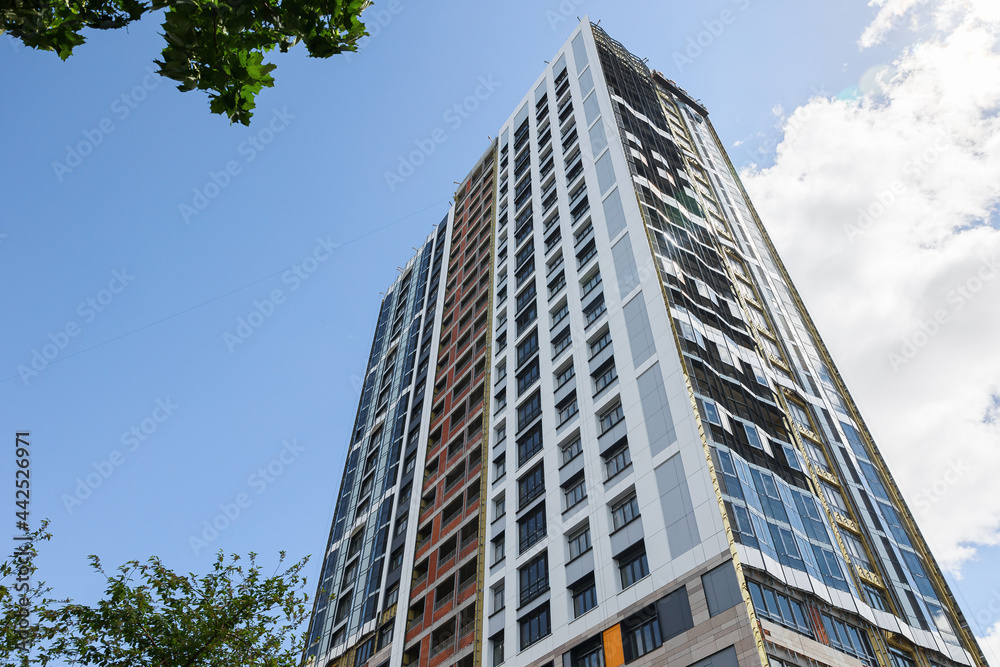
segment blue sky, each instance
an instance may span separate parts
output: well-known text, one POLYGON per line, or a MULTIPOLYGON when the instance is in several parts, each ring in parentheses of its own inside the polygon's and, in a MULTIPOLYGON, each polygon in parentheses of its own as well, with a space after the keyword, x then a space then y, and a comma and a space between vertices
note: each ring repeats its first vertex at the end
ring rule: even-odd
MULTIPOLYGON (((494 3, 437 2, 432 9, 401 0, 377 3, 366 15, 372 34, 358 54, 326 60, 307 59, 301 46, 274 58, 276 86, 261 93, 252 127, 233 126, 211 113, 202 93, 182 93, 147 71, 162 45, 156 20, 113 33, 93 34, 67 63, 0 37, 3 214, 0 218, 0 297, 6 321, 0 333, 0 433, 32 431, 32 518, 50 517, 55 538, 41 562, 43 575, 62 595, 92 600, 102 583, 87 571, 86 554, 97 553, 109 564, 156 554, 177 570, 205 571, 215 550, 272 556, 281 548, 295 558, 323 550, 382 290, 446 212, 455 185, 584 14, 705 104, 737 167, 773 165, 784 116, 816 95, 852 97, 870 69, 889 63, 916 36, 892 34, 873 48, 859 50, 858 39, 877 13, 864 2, 820 3, 744 0, 691 3, 582 0, 494 3), (414 173, 390 188, 384 174, 439 127, 447 137, 414 173), (193 549, 190 539, 242 492, 252 501, 207 548, 193 549), (447 112, 486 80, 491 83, 477 109, 458 121, 447 112), (36 376, 17 373, 49 344, 64 346, 36 376), (77 482, 102 469, 111 473, 87 495, 77 482), (233 344, 240 320, 257 310, 251 335, 233 344), (122 437, 135 426, 146 440, 122 437)), ((958 588, 970 609, 983 609, 1000 576, 970 560, 958 588)), ((10 457, 3 457, 0 474, 13 477, 10 457)))

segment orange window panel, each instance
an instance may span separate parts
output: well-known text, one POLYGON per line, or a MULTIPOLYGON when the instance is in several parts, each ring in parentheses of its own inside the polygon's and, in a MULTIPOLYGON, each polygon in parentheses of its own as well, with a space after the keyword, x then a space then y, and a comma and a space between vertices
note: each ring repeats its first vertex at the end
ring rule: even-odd
POLYGON ((603 632, 603 640, 605 660, 605 667, 621 667, 624 663, 622 640, 621 636, 620 625, 616 624, 615 626, 603 632))

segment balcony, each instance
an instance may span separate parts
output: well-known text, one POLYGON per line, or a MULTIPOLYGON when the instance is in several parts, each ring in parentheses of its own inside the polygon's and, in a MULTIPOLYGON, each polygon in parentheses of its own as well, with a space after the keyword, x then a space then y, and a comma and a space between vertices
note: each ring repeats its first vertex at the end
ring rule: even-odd
POLYGON ((429 658, 433 658, 436 656, 453 647, 455 643, 455 635, 451 635, 447 638, 442 640, 438 643, 431 646, 429 653, 429 658))

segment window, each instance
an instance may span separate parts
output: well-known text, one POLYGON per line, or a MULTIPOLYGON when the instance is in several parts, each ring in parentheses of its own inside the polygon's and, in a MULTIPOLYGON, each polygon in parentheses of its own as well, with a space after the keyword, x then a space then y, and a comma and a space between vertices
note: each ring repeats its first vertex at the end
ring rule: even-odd
POLYGON ((606 331, 603 335, 590 344, 590 353, 591 357, 595 356, 611 343, 610 331, 606 331))
POLYGON ((723 426, 717 407, 713 402, 706 400, 702 400, 701 403, 704 409, 704 414, 705 420, 711 424, 719 426, 723 426))
POLYGON ((618 530, 640 516, 637 499, 634 494, 612 507, 613 530, 618 530))
POLYGON ((798 426, 808 430, 813 430, 807 413, 804 407, 793 401, 788 401, 787 404, 793 420, 798 426))
POLYGON ((764 450, 763 445, 756 427, 751 424, 743 423, 743 426, 750 445, 759 450, 764 450))
POLYGON ((506 470, 506 454, 502 453, 494 462, 495 478, 499 479, 505 476, 506 470))
POLYGON ((890 656, 893 667, 916 667, 916 664, 910 656, 894 649, 890 649, 890 656))
POLYGON ((589 525, 583 529, 573 534, 568 537, 569 555, 571 561, 590 550, 592 547, 589 525))
POLYGON ((641 546, 638 551, 618 559, 621 584, 623 589, 627 588, 635 583, 649 574, 648 563, 644 546, 641 546))
POLYGON ((545 603, 521 619, 519 623, 520 629, 520 648, 522 650, 533 644, 551 633, 550 621, 549 604, 545 603))
POLYGON ((518 373, 517 378, 517 392, 518 397, 539 379, 539 364, 537 358, 532 362, 523 370, 518 373))
POLYGON ((637 617, 622 622, 621 629, 624 658, 626 663, 631 662, 659 647, 662 643, 661 639, 659 623, 656 613, 652 608, 647 608, 644 613, 640 612, 637 617))
POLYGON ((530 398, 525 401, 517 408, 518 426, 518 431, 522 430, 536 418, 541 415, 540 396, 540 392, 536 391, 530 398))
POLYGON ((517 445, 518 449, 518 467, 522 466, 536 454, 542 450, 542 433, 541 424, 539 423, 526 434, 518 439, 517 445))
POLYGON ((866 583, 864 585, 865 592, 869 601, 870 605, 874 608, 882 611, 891 613, 888 602, 884 593, 880 590, 866 583))
MULTIPOLYGON (((548 284, 548 290, 549 298, 553 297, 565 287, 566 283, 565 271, 563 270, 558 273, 548 284)), ((567 311, 568 314, 568 308, 564 307, 567 311)))
POLYGON ((846 504, 840 492, 824 482, 820 482, 824 496, 833 509, 844 516, 848 516, 848 512, 846 504))
POLYGON ((490 640, 492 651, 492 663, 493 667, 496 667, 500 665, 504 662, 504 635, 503 631, 501 631, 490 640))
POLYGON ((866 550, 857 537, 845 530, 840 531, 846 548, 854 563, 870 571, 874 571, 868 559, 866 550))
POLYGON ((497 393, 495 397, 496 405, 496 411, 498 412, 502 410, 506 407, 507 403, 507 395, 506 386, 502 390, 497 393))
POLYGON ((602 413, 599 420, 599 429, 601 434, 604 434, 624 419, 623 409, 620 403, 619 403, 602 413))
POLYGON ((602 315, 606 312, 606 305, 603 292, 584 308, 583 314, 584 314, 587 326, 591 325, 593 323, 602 315))
POLYGON ((577 437, 562 448, 562 464, 564 465, 575 458, 582 453, 582 442, 580 437, 577 437))
POLYGON ((519 551, 523 552, 545 537, 546 529, 545 502, 542 502, 518 521, 519 539, 519 551))
MULTIPOLYGON (((525 264, 523 267, 519 267, 515 275, 516 283, 519 286, 534 273, 535 267, 535 261, 533 256, 525 264)), ((532 252, 533 248, 531 248, 532 252)))
POLYGON ((608 454, 605 460, 606 470, 606 479, 609 480, 621 472, 631 464, 630 453, 627 444, 619 448, 608 454))
POLYGON ((384 607, 387 608, 397 603, 398 599, 399 591, 399 587, 397 583, 386 593, 385 598, 384 607))
POLYGON ((518 481, 518 510, 524 509, 531 502, 544 493, 544 472, 543 465, 539 464, 518 481))
POLYGON ((538 343, 537 330, 528 335, 517 347, 516 358, 518 367, 522 365, 529 360, 534 353, 538 351, 538 343))
POLYGON ((534 279, 532 280, 527 287, 518 294, 516 298, 516 312, 520 313, 526 307, 533 304, 537 293, 534 279))
POLYGON ((495 613, 504 609, 505 607, 505 584, 502 582, 492 587, 492 612, 495 613))
POLYGON ((579 617, 597 606, 596 584, 594 575, 592 573, 573 585, 570 590, 572 595, 574 618, 579 617))
POLYGON ((579 479, 571 483, 571 486, 564 490, 564 494, 566 501, 566 510, 570 509, 587 497, 585 478, 582 475, 579 479))
POLYGON ((602 278, 600 272, 597 272, 581 285, 582 297, 586 296, 598 286, 602 283, 602 278))
POLYGON ((516 335, 520 335, 529 325, 536 321, 537 317, 537 306, 535 302, 531 302, 531 304, 524 310, 519 313, 516 318, 516 335))
POLYGON ((610 367, 600 372, 599 370, 600 375, 595 378, 595 397, 601 393, 618 378, 618 376, 616 368, 612 360, 610 367))
POLYGON ((492 543, 493 547, 493 564, 496 564, 505 559, 505 539, 503 533, 498 537, 493 539, 492 543))
POLYGON ((564 303, 559 309, 552 314, 552 327, 557 325, 567 317, 569 312, 568 303, 564 303))
POLYGON ((398 567, 402 564, 403 556, 403 548, 401 547, 392 553, 390 558, 389 571, 391 571, 398 567))
POLYGON ((601 635, 597 635, 589 640, 583 642, 574 647, 569 654, 570 659, 569 664, 572 667, 604 667, 605 663, 604 658, 604 650, 601 635))
POLYGON ((549 589, 549 582, 547 558, 547 552, 543 552, 518 570, 519 580, 519 604, 522 606, 535 599, 549 589))
POLYGON ((553 350, 553 359, 557 356, 572 343, 569 326, 567 326, 559 333, 554 336, 552 340, 553 350))
POLYGON ((575 376, 575 368, 572 363, 561 371, 558 372, 555 377, 555 387, 558 389, 565 385, 569 380, 575 376))
POLYGON ((505 495, 501 494, 498 498, 494 500, 494 520, 501 518, 505 515, 505 495))
POLYGON ((830 470, 827 460, 823 451, 819 446, 807 438, 802 438, 801 441, 804 446, 806 453, 812 464, 819 468, 829 472, 830 470))
POLYGON ((568 398, 570 399, 563 402, 558 408, 557 421, 557 425, 561 426, 564 424, 577 414, 579 410, 575 392, 568 398))
POLYGON ((515 265, 519 268, 530 259, 533 259, 534 251, 534 245, 533 240, 515 255, 515 265))

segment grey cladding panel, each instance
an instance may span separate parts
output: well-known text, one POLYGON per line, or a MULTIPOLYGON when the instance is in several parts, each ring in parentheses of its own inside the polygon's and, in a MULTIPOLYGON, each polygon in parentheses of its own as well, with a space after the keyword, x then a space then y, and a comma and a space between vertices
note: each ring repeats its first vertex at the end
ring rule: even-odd
POLYGON ((577 71, 579 71, 586 67, 588 60, 582 33, 579 33, 572 41, 572 45, 577 71))
POLYGON ((595 92, 585 99, 583 105, 586 121, 588 126, 593 123, 596 118, 600 116, 599 103, 595 92))
POLYGON ((723 650, 693 664, 689 667, 740 667, 734 646, 730 646, 723 650))
POLYGON ((626 327, 633 359, 633 364, 636 368, 656 353, 655 343, 642 292, 639 292, 637 296, 630 301, 624 306, 623 311, 626 321, 626 327))
POLYGON ((651 368, 638 377, 638 387, 640 394, 644 420, 650 445, 651 452, 654 456, 665 449, 676 441, 676 435, 659 364, 654 364, 651 368))
POLYGON ((598 182, 601 194, 605 193, 616 183, 616 179, 611 157, 611 151, 607 151, 596 161, 595 165, 598 177, 598 182))
MULTIPOLYGON (((612 252, 617 275, 620 296, 623 300, 639 283, 639 278, 630 240, 627 233, 612 247, 612 252)), ((611 153, 606 153, 604 157, 608 157, 611 153)))
POLYGON ((579 77, 579 82, 581 90, 581 94, 585 96, 594 88, 593 77, 590 68, 579 77))
POLYGON ((701 576, 709 610, 709 614, 713 617, 726 610, 731 608, 741 602, 741 597, 733 563, 728 561, 701 576))
POLYGON ((686 588, 683 586, 657 601, 656 605, 661 631, 662 641, 666 641, 693 627, 693 620, 686 588))
MULTIPOLYGON (((615 238, 625 227, 626 221, 620 194, 620 189, 616 189, 603 201, 603 206, 609 238, 615 238)), ((598 123, 595 128, 601 125, 603 123, 598 123)))
POLYGON ((696 546, 701 540, 698 530, 686 477, 679 453, 673 456, 655 469, 666 529, 669 554, 671 558, 676 558, 696 546))
POLYGON ((608 143, 603 120, 599 120, 590 130, 589 133, 593 155, 598 155, 607 147, 608 143))

